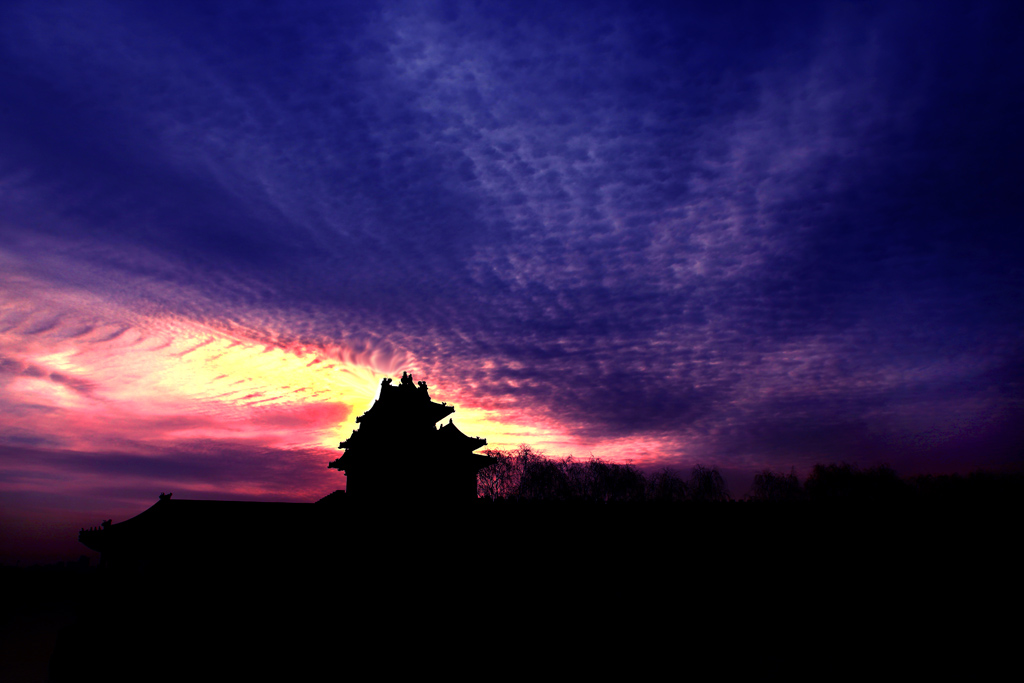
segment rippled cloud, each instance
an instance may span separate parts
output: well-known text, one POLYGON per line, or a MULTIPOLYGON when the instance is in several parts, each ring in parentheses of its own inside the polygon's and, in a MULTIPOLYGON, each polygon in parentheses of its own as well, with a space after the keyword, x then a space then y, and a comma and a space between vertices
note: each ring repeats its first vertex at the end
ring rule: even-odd
POLYGON ((537 443, 547 450, 686 467, 699 459, 739 473, 841 459, 921 470, 1019 464, 1021 432, 1022 208, 1016 169, 1021 151, 1020 12, 1005 3, 742 3, 711 10, 605 3, 482 7, 460 2, 234 7, 8 2, 0 13, 0 88, 11 95, 0 110, 0 262, 4 267, 2 388, 4 445, 54 450, 141 452, 212 439, 286 449, 327 448, 372 399, 379 377, 411 369, 492 444, 537 443))

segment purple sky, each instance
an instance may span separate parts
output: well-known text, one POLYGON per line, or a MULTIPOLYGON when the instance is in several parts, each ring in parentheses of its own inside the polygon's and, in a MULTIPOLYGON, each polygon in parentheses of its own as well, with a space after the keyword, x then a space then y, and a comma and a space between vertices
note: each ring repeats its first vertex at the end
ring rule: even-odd
POLYGON ((1020 3, 789 2, 709 3, 700 10, 677 3, 264 3, 79 2, 5 2, 0 8, 0 514, 9 558, 38 538, 144 510, 162 489, 183 496, 309 500, 344 485, 344 476, 325 468, 384 376, 410 369, 441 399, 461 406, 454 419, 500 448, 526 441, 553 455, 597 456, 655 466, 718 465, 740 497, 759 468, 806 473, 814 462, 888 463, 903 474, 1020 466, 1024 452, 1024 202, 1020 162, 1024 155, 1024 19, 1020 3))

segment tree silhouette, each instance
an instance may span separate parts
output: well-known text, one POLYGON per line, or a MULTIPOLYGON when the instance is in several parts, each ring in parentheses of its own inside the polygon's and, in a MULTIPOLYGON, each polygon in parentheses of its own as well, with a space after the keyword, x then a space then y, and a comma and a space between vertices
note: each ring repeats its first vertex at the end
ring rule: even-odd
POLYGON ((491 457, 495 463, 480 472, 478 478, 478 496, 493 500, 519 500, 522 496, 522 484, 524 472, 527 468, 529 463, 544 457, 539 453, 526 444, 521 444, 516 450, 506 450, 492 449, 484 451, 484 455, 491 457))
POLYGON ((616 502, 639 501, 645 498, 646 481, 642 472, 630 463, 623 464, 609 463, 593 457, 584 461, 570 457, 558 463, 568 487, 569 499, 576 500, 598 502, 616 502))
POLYGON ((691 471, 689 486, 690 499, 696 502, 723 502, 729 500, 729 495, 726 489, 724 481, 717 467, 708 468, 698 464, 691 471))
POLYGON ((882 465, 864 470, 844 462, 839 464, 816 464, 805 483, 805 491, 811 501, 836 503, 895 502, 906 497, 910 490, 909 485, 898 477, 894 470, 886 465, 882 465))
POLYGON ((787 476, 766 469, 755 475, 753 487, 750 496, 751 500, 763 502, 791 502, 803 499, 803 489, 793 469, 787 476))
POLYGON ((631 464, 608 463, 597 458, 578 460, 571 456, 563 460, 547 458, 540 452, 524 444, 512 451, 487 450, 484 454, 494 459, 494 464, 480 472, 478 479, 478 493, 480 497, 496 500, 622 502, 645 500, 647 481, 642 472, 631 464))
POLYGON ((689 489, 685 481, 672 469, 665 467, 651 475, 647 481, 647 499, 653 502, 668 503, 682 502, 689 498, 689 489))

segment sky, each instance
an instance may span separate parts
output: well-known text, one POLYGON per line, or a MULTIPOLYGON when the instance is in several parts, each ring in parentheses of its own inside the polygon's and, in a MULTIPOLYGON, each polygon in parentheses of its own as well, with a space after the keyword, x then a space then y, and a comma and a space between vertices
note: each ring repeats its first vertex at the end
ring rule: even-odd
POLYGON ((815 462, 887 463, 903 475, 1020 467, 1024 457, 1024 202, 1021 163, 1024 153, 1024 11, 1017 2, 352 2, 5 2, 0 9, 0 559, 77 551, 77 528, 132 517, 168 490, 183 498, 310 501, 344 486, 344 474, 326 468, 385 378, 409 371, 455 408, 455 424, 499 449, 526 443, 551 456, 598 457, 648 468, 718 466, 739 498, 760 469, 807 474, 815 462))

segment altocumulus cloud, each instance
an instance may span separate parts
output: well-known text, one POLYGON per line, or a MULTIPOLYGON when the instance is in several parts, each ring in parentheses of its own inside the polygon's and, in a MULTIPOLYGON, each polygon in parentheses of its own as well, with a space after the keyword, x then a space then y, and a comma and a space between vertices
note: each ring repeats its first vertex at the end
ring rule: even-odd
MULTIPOLYGON (((169 319, 168 329, 251 348, 286 349, 306 364, 318 358, 379 374, 413 368, 443 393, 508 425, 540 424, 567 450, 685 465, 699 459, 738 471, 842 458, 921 469, 1019 463, 1022 415, 1018 367, 1024 354, 1019 180, 1021 93, 1019 11, 1004 3, 738 3, 712 10, 606 3, 479 7, 464 3, 261 4, 259 8, 179 4, 164 8, 100 3, 8 3, 2 11, 2 89, 11 96, 0 111, 3 264, 31 287, 19 300, 44 312, 12 328, 22 340, 112 334, 119 319, 127 325, 111 345, 169 319), (40 304, 52 291, 75 292, 94 303, 72 316, 40 304)), ((64 372, 38 351, 7 356, 24 390, 30 365, 84 400, 97 401, 96 376, 64 372)), ((232 399, 244 405, 266 389, 254 380, 232 399)), ((211 386, 244 378, 237 368, 209 376, 211 386)), ((16 410, 39 410, 18 393, 16 410)), ((345 399, 346 417, 364 407, 345 399)))

